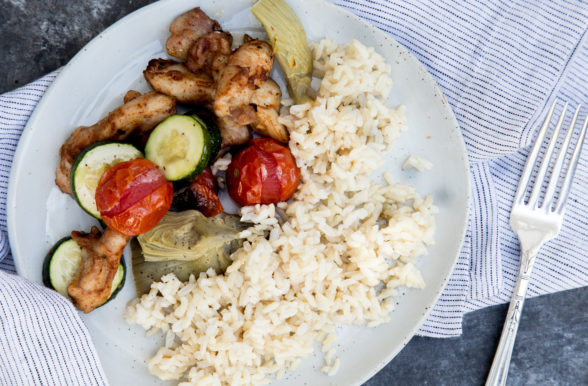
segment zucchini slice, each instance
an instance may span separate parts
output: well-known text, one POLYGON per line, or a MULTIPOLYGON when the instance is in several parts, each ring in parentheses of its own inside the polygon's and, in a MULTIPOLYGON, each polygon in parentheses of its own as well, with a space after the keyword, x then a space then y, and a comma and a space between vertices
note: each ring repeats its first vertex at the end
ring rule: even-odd
POLYGON ((202 121, 186 115, 175 115, 166 119, 155 127, 148 139, 145 149, 146 158, 158 165, 162 170, 166 178, 170 181, 174 181, 196 177, 208 164, 210 157, 210 137, 208 131, 202 121))
POLYGON ((210 153, 208 164, 214 160, 218 154, 221 148, 222 142, 222 138, 219 129, 210 113, 203 109, 199 109, 186 114, 190 116, 201 123, 206 129, 208 131, 210 144, 210 153))
POLYGON ((72 168, 71 177, 71 184, 73 195, 80 206, 88 213, 97 219, 101 219, 100 214, 96 207, 95 194, 99 181, 104 171, 108 168, 116 164, 144 156, 137 148, 130 144, 115 142, 98 142, 90 146, 80 153, 76 159, 72 168))
MULTIPOLYGON (((55 290, 69 299, 67 288, 77 273, 81 260, 81 250, 77 243, 70 237, 66 237, 58 241, 45 258, 42 269, 43 283, 47 287, 55 290)), ((126 274, 126 267, 124 257, 121 257, 120 263, 113 279, 110 296, 103 305, 115 298, 124 285, 126 274)))

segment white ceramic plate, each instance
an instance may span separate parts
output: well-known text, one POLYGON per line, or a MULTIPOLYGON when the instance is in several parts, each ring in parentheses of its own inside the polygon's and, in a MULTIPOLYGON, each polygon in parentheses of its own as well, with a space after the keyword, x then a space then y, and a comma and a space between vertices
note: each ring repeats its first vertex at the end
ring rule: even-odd
MULTIPOLYGON (((374 328, 340 328, 337 345, 341 366, 336 376, 328 377, 317 371, 322 362, 319 353, 304 361, 298 370, 275 384, 341 385, 363 383, 393 358, 414 334, 439 296, 453 268, 463 239, 469 202, 469 178, 464 144, 455 118, 439 88, 423 66, 404 48, 389 36, 341 9, 321 0, 290 1, 304 24, 309 40, 317 40, 327 35, 342 43, 355 39, 373 47, 392 64, 392 76, 395 84, 389 101, 391 105, 406 104, 409 131, 401 136, 393 153, 387 157, 386 167, 398 181, 416 185, 421 194, 432 193, 438 208, 436 242, 428 254, 417 262, 427 283, 427 289, 406 291, 399 299, 390 323, 374 328), (411 153, 421 155, 434 162, 433 170, 421 173, 400 171, 401 162, 411 153)), ((74 57, 45 94, 28 123, 19 144, 11 174, 8 199, 8 227, 12 251, 19 274, 40 283, 43 258, 54 242, 74 230, 87 230, 94 222, 70 197, 60 193, 53 182, 59 147, 76 126, 92 124, 122 103, 122 97, 128 89, 149 90, 141 74, 150 58, 166 56, 164 46, 170 23, 177 15, 199 4, 195 0, 167 0, 145 7, 119 21, 93 40, 74 57)), ((162 337, 145 338, 142 328, 128 326, 121 317, 126 303, 136 296, 130 269, 126 286, 114 301, 82 317, 90 332, 111 385, 162 383, 146 371, 145 362, 161 344, 162 337)), ((203 9, 230 32, 263 31, 249 10, 251 0, 200 1, 203 9)))

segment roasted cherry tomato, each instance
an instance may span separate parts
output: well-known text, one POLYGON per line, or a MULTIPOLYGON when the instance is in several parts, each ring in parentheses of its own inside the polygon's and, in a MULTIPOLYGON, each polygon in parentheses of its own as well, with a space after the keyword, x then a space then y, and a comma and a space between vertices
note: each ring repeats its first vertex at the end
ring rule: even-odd
POLYGON ((173 196, 172 206, 171 210, 178 211, 193 209, 197 210, 207 217, 213 217, 223 212, 223 207, 218 196, 218 189, 215 178, 208 166, 195 178, 186 185, 179 188, 176 186, 173 196))
POLYGON ((108 227, 123 234, 131 236, 144 233, 152 229, 161 219, 170 208, 173 196, 173 188, 172 183, 167 181, 164 175, 155 164, 145 158, 138 158, 133 160, 117 164, 107 169, 102 175, 96 191, 96 204, 103 220, 108 227))
POLYGON ((237 154, 233 159, 227 170, 226 180, 229 194, 235 202, 242 206, 256 204, 269 204, 288 200, 295 192, 300 180, 300 171, 293 156, 288 148, 269 138, 257 138, 250 141, 249 146, 237 154))
POLYGON ((216 181, 210 169, 209 168, 205 168, 202 173, 195 178, 190 183, 190 189, 195 200, 195 208, 207 217, 213 217, 223 212, 223 207, 217 194, 218 190, 216 185, 216 181))

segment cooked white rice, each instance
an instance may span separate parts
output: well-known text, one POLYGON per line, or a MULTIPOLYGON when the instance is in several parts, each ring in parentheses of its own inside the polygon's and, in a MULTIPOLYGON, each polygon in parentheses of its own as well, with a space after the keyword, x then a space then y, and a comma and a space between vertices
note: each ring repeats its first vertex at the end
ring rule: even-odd
POLYGON ((263 384, 297 367, 302 359, 312 353, 314 340, 322 342, 325 362, 321 370, 332 375, 340 363, 331 345, 335 340, 334 328, 337 324, 376 325, 388 321, 397 286, 421 288, 425 285, 420 272, 410 261, 416 256, 426 254, 426 245, 433 242, 434 224, 432 198, 421 199, 412 186, 393 184, 387 175, 388 186, 378 185, 367 176, 382 165, 382 156, 406 125, 403 108, 389 109, 384 101, 391 87, 390 68, 374 50, 356 41, 340 47, 333 40, 324 39, 314 47, 315 68, 322 81, 316 102, 291 106, 289 115, 282 118, 291 133, 290 147, 301 169, 302 181, 291 203, 277 205, 287 217, 280 226, 274 205, 242 207, 242 220, 257 224, 244 232, 247 242, 232 257, 234 261, 224 275, 216 275, 212 270, 183 284, 171 273, 152 285, 150 293, 131 302, 126 309, 125 317, 129 323, 139 324, 151 333, 164 331, 165 344, 147 363, 149 371, 162 379, 209 385, 263 384), (269 239, 263 238, 266 230, 270 230, 269 239))
POLYGON ((405 160, 402 165, 402 170, 414 169, 420 171, 424 171, 429 170, 433 167, 433 163, 426 159, 420 156, 414 154, 410 154, 405 160))
POLYGON ((216 160, 211 167, 211 172, 216 178, 217 183, 220 189, 224 189, 226 184, 226 177, 225 173, 231 163, 232 157, 231 153, 227 152, 226 154, 216 160))

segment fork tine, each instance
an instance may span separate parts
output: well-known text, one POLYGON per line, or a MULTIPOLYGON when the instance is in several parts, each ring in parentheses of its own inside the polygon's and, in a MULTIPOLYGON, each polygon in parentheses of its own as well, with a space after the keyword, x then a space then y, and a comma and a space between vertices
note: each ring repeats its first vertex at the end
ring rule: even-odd
POLYGON ((545 194, 543 203, 540 207, 549 211, 551 208, 555 199, 555 191, 557 183, 560 177, 568 148, 574 130, 581 105, 578 105, 576 109, 562 145, 558 153, 549 181, 545 194))
POLYGON ((575 173, 579 160, 587 130, 588 122, 588 114, 585 119, 575 147, 570 162, 570 164, 562 184, 562 190, 559 196, 556 207, 553 209, 559 214, 563 213, 564 208, 570 192, 573 177, 575 173))
POLYGON ((520 182, 513 202, 521 204, 523 203, 524 196, 527 189, 533 167, 535 163, 540 149, 546 135, 549 124, 552 118, 553 112, 557 102, 557 99, 555 99, 548 113, 540 130, 535 143, 528 157, 520 179, 520 182))
POLYGON ((538 171, 536 177, 535 182, 531 194, 529 198, 528 203, 533 208, 538 207, 538 200, 547 169, 554 150, 557 139, 559 136, 564 117, 568 107, 568 103, 566 102, 560 116, 542 160, 538 171))

